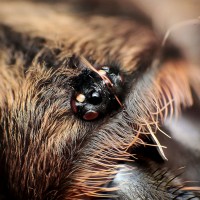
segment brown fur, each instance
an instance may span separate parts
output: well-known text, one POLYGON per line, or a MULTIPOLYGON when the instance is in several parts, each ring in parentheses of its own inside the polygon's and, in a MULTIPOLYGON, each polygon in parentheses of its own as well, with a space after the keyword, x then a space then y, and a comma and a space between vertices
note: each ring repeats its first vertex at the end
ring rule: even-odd
POLYGON ((93 197, 104 196, 103 192, 116 189, 104 187, 116 173, 119 167, 119 162, 130 160, 130 148, 146 143, 146 136, 150 135, 164 157, 163 149, 155 134, 160 127, 165 118, 179 114, 183 107, 190 107, 193 103, 192 90, 196 91, 197 96, 200 92, 198 86, 200 82, 199 75, 200 69, 184 59, 161 61, 158 66, 156 62, 161 41, 149 27, 139 24, 132 19, 128 19, 118 16, 80 15, 71 11, 65 12, 59 5, 55 8, 49 5, 20 2, 8 4, 5 2, 0 4, 0 19, 1 26, 0 31, 0 109, 2 170, 5 184, 12 197, 18 199, 84 199, 93 197), (74 78, 82 72, 80 68, 74 68, 75 62, 70 59, 74 54, 83 56, 95 66, 115 62, 119 63, 121 69, 129 78, 128 87, 129 91, 123 102, 124 106, 121 110, 95 122, 84 121, 74 116, 70 106, 70 101, 73 89, 70 85, 74 78))

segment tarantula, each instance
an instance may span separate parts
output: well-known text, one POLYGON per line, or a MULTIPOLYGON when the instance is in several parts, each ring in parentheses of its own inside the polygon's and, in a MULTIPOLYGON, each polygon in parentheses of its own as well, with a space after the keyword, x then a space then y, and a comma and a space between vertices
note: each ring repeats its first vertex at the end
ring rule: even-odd
MULTIPOLYGON (((200 149, 200 128, 198 123, 200 110, 200 93, 199 40, 200 24, 198 19, 190 20, 171 26, 170 20, 185 13, 184 7, 188 1, 178 2, 169 2, 160 7, 160 17, 155 16, 156 1, 152 1, 152 6, 147 7, 144 0, 139 3, 132 0, 119 1, 111 0, 103 3, 99 1, 82 0, 73 2, 32 1, 18 1, 0 2, 0 184, 0 199, 70 199, 118 199, 122 200, 149 199, 200 199, 200 171, 199 167, 200 149), (167 4, 172 11, 172 5, 176 10, 177 16, 172 12, 172 16, 166 15, 167 4), (161 26, 164 18, 166 26, 161 26)), ((200 10, 198 4, 188 10, 186 17, 195 15, 200 10)))

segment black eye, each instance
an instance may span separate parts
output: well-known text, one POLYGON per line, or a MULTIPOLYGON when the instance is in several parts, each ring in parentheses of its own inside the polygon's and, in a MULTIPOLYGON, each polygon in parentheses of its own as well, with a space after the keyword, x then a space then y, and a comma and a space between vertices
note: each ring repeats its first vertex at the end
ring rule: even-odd
POLYGON ((88 102, 91 104, 96 105, 100 104, 102 102, 102 98, 99 92, 93 91, 95 92, 92 92, 90 97, 88 98, 88 102))

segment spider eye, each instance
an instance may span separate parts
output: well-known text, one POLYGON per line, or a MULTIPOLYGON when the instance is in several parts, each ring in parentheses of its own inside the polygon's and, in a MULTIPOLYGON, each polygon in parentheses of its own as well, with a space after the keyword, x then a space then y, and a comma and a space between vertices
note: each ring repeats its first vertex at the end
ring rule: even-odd
POLYGON ((90 110, 88 111, 84 114, 83 119, 88 120, 86 121, 90 121, 96 119, 99 115, 99 113, 95 111, 90 110))
POLYGON ((76 100, 81 103, 83 103, 84 102, 86 97, 84 96, 86 95, 80 94, 76 96, 76 100))
POLYGON ((122 104, 118 104, 123 93, 122 89, 123 85, 121 81, 121 76, 118 69, 111 68, 104 66, 96 72, 92 70, 87 69, 83 69, 81 73, 77 76, 72 79, 72 85, 74 89, 74 93, 72 94, 71 103, 71 107, 73 112, 79 117, 85 120, 90 121, 106 115, 107 113, 112 112, 119 108, 122 104))
POLYGON ((107 72, 105 73, 109 73, 110 69, 109 67, 105 66, 104 65, 101 69, 101 70, 107 72))
POLYGON ((102 102, 102 98, 100 94, 101 93, 94 91, 96 92, 92 92, 91 97, 88 98, 88 102, 91 104, 96 105, 100 104, 102 102))

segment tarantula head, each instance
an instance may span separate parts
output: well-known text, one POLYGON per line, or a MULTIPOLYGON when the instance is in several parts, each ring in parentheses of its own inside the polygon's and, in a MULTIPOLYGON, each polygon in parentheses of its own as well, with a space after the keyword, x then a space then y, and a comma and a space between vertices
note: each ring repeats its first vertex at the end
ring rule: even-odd
MULTIPOLYGON (((13 197, 17 196, 31 198, 40 198, 44 199, 50 196, 57 197, 61 193, 54 192, 60 187, 64 189, 68 194, 73 193, 69 188, 74 188, 73 184, 77 184, 81 179, 80 175, 85 176, 87 172, 81 172, 86 158, 91 159, 90 154, 94 154, 96 148, 102 149, 98 145, 98 141, 94 142, 90 141, 92 137, 101 136, 98 130, 111 118, 123 109, 124 93, 126 87, 123 79, 125 75, 120 71, 119 67, 112 64, 95 64, 82 57, 70 56, 62 60, 59 67, 48 69, 40 63, 40 59, 28 70, 26 78, 21 82, 11 96, 11 101, 6 103, 2 112, 7 113, 1 120, 5 122, 2 127, 2 131, 6 129, 9 130, 6 134, 1 135, 2 158, 6 164, 5 166, 8 170, 5 176, 9 176, 9 189, 11 189, 13 197), (35 189, 28 189, 27 185, 35 189), (84 151, 85 147, 89 150, 84 151), (20 187, 17 186, 20 181, 20 187), (94 145, 93 149, 90 145, 94 145), (90 151, 87 156, 87 151, 90 151)), ((89 165, 86 161, 85 165, 89 165)))

